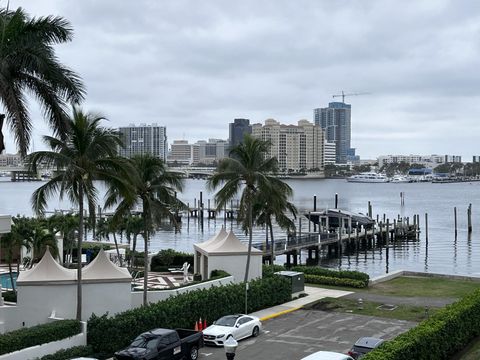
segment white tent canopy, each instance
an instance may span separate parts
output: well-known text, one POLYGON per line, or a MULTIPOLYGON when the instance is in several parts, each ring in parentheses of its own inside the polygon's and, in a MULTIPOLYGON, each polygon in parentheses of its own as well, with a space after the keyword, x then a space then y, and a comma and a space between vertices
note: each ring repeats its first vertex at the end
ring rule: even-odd
MULTIPOLYGON (((209 279, 212 270, 223 270, 234 276, 236 282, 241 282, 244 277, 245 268, 248 251, 248 246, 240 241, 236 235, 231 231, 228 235, 222 226, 221 231, 215 236, 203 243, 194 244, 195 254, 194 260, 195 262, 195 272, 201 274, 203 279, 209 279)), ((263 253, 260 250, 251 248, 251 259, 249 273, 249 279, 261 278, 262 270, 262 257, 263 253)))
POLYGON ((82 277, 84 281, 110 282, 113 281, 124 281, 131 282, 131 276, 128 269, 117 266, 110 261, 105 251, 102 248, 98 254, 92 262, 82 269, 82 277))

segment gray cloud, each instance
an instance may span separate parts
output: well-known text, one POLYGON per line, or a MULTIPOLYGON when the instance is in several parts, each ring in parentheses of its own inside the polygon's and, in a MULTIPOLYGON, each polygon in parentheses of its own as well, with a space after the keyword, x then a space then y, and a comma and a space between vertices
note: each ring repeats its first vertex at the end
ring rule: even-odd
MULTIPOLYGON (((84 108, 100 111, 110 119, 110 126, 155 122, 167 126, 169 141, 184 137, 191 140, 228 137, 228 124, 234 117, 246 117, 257 123, 273 117, 285 123, 295 123, 302 118, 312 119, 312 108, 326 106, 339 91, 369 91, 369 95, 348 98, 353 107, 353 143, 361 157, 368 158, 387 153, 459 153, 468 160, 476 151, 480 92, 478 67, 480 56, 480 3, 471 1, 436 0, 410 1, 377 0, 373 1, 248 1, 236 2, 210 1, 138 1, 134 2, 45 0, 41 2, 10 0, 11 7, 22 6, 32 15, 60 15, 70 20, 76 32, 74 41, 57 49, 63 62, 81 74, 88 88, 88 96, 84 108)), ((49 131, 36 107, 32 106, 37 137, 49 131)), ((11 140, 7 139, 9 150, 13 147, 11 140)))

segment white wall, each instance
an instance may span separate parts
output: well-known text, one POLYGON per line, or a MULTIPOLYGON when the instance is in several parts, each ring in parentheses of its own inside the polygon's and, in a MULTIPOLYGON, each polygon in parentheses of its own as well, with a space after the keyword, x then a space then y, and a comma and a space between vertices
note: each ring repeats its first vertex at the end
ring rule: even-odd
POLYGON ((84 321, 82 324, 82 331, 80 334, 64 339, 20 350, 12 353, 6 354, 0 356, 0 360, 24 360, 37 359, 46 355, 54 353, 62 349, 67 349, 76 346, 82 346, 87 344, 87 325, 84 321))
MULTIPOLYGON (((220 286, 229 284, 234 282, 234 278, 231 276, 223 278, 213 280, 176 289, 168 290, 148 291, 148 303, 156 303, 167 299, 172 296, 196 290, 209 288, 213 286, 220 286)), ((136 308, 142 306, 143 302, 143 291, 137 291, 135 292, 131 292, 131 309, 136 308)))
MULTIPOLYGON (((54 310, 55 312, 55 317, 69 319, 76 317, 77 292, 77 285, 73 283, 60 285, 18 286, 18 301, 17 306, 20 310, 16 318, 17 326, 31 326, 45 322, 54 310)), ((131 304, 130 299, 131 287, 130 282, 120 282, 116 283, 84 283, 82 287, 83 308, 82 311, 82 320, 87 321, 93 312, 97 315, 102 315, 107 312, 111 316, 116 313, 130 309, 131 304)))
POLYGON ((0 307, 0 335, 6 332, 15 330, 21 327, 21 323, 18 323, 17 318, 17 313, 18 311, 16 306, 11 306, 5 305, 0 307))
MULTIPOLYGON (((209 269, 208 274, 209 276, 212 270, 223 270, 227 272, 233 276, 235 284, 244 281, 246 262, 246 255, 236 255, 214 256, 210 255, 208 259, 208 265, 209 269)), ((249 280, 260 278, 262 277, 262 255, 254 255, 252 254, 250 263, 249 276, 249 280)))

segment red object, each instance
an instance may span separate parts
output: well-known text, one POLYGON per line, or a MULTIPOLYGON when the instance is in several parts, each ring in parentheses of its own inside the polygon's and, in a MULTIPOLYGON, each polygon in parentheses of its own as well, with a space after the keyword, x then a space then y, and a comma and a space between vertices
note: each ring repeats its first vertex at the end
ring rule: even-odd
POLYGON ((198 331, 202 331, 203 329, 203 325, 201 317, 199 320, 198 331))
POLYGON ((195 322, 194 329, 196 331, 198 331, 198 322, 195 322))
POLYGON ((203 324, 203 329, 206 329, 207 328, 207 324, 206 319, 204 319, 203 324))

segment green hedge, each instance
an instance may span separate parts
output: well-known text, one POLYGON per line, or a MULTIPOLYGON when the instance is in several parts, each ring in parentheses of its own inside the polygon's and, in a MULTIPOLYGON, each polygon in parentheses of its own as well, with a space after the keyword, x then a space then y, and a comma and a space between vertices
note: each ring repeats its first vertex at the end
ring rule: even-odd
POLYGON ((328 285, 338 286, 342 286, 358 288, 362 288, 366 287, 364 282, 358 280, 346 278, 340 278, 324 276, 317 275, 313 275, 305 274, 305 283, 317 284, 328 285))
POLYGON ((160 272, 168 270, 169 267, 181 267, 187 261, 193 268, 194 259, 194 255, 189 253, 179 252, 172 249, 165 249, 167 250, 162 250, 152 257, 151 264, 151 271, 160 272))
POLYGON ((211 271, 210 279, 208 281, 215 279, 227 277, 232 275, 223 270, 222 270, 215 269, 211 271))
POLYGON ((405 360, 409 359, 436 360, 447 360, 464 348, 472 340, 480 335, 480 328, 478 325, 480 322, 480 290, 478 290, 459 301, 442 309, 436 313, 429 319, 422 322, 414 328, 390 341, 387 342, 377 349, 367 354, 362 360, 405 360))
MULTIPOLYGON (((193 328, 195 322, 200 318, 205 319, 209 323, 227 314, 243 313, 245 309, 244 299, 245 285, 241 284, 234 284, 189 292, 148 306, 127 311, 110 318, 106 314, 100 317, 93 315, 88 322, 88 344, 92 346, 93 350, 103 356, 110 356, 114 352, 125 347, 138 335, 153 328, 193 328)), ((288 281, 281 277, 274 277, 266 279, 256 280, 249 282, 248 312, 252 312, 289 301, 291 297, 291 287, 288 281)))
POLYGON ((40 360, 69 360, 73 358, 80 357, 87 357, 92 356, 93 352, 92 347, 88 346, 78 346, 67 349, 60 350, 53 354, 43 356, 40 360))
POLYGON ((7 291, 3 293, 3 295, 4 301, 13 302, 17 302, 17 295, 15 291, 7 291))
POLYGON ((262 275, 265 279, 265 277, 270 277, 274 276, 274 273, 277 272, 281 271, 285 271, 286 269, 284 266, 280 265, 275 265, 275 263, 272 267, 272 265, 263 265, 262 268, 262 275))
POLYGON ((0 355, 6 354, 12 352, 37 345, 68 338, 81 332, 81 325, 79 321, 73 320, 64 320, 20 329, 0 335, 0 355))
POLYGON ((295 271, 302 272, 306 274, 337 278, 343 278, 356 280, 360 281, 364 283, 363 287, 367 287, 369 282, 369 275, 365 273, 355 271, 339 270, 341 271, 335 270, 327 269, 316 266, 295 266, 289 270, 295 271))

